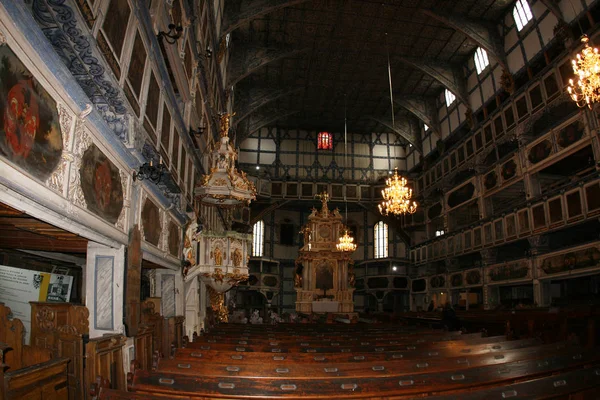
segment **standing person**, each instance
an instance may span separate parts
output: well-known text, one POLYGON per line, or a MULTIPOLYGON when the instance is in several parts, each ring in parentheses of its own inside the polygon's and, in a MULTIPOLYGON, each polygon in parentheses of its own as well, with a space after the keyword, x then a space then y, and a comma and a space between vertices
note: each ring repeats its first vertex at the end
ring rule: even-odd
POLYGON ((459 322, 454 309, 452 308, 451 303, 447 301, 442 312, 442 325, 447 328, 448 331, 454 331, 458 329, 459 322))

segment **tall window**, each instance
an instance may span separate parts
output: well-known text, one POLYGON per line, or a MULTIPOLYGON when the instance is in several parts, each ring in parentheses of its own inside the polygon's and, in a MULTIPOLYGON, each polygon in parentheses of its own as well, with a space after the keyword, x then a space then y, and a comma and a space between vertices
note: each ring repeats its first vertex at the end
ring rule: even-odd
POLYGON ((533 18, 531 10, 527 0, 517 0, 517 1, 513 9, 513 15, 518 31, 521 31, 526 24, 533 18))
POLYGON ((374 258, 388 258, 388 226, 383 221, 379 221, 374 228, 374 258))
POLYGON ((447 89, 445 91, 445 95, 446 103, 448 107, 454 102, 456 97, 455 96, 452 92, 447 89))
POLYGON ((264 239, 264 223, 262 220, 255 223, 253 227, 253 238, 252 255, 255 257, 263 257, 264 239))
POLYGON ((332 150, 333 146, 332 139, 332 134, 328 132, 319 132, 318 137, 318 149, 321 150, 332 150))
POLYGON ((479 47, 478 47, 475 53, 474 58, 477 74, 479 74, 489 65, 489 61, 487 53, 483 48, 479 47))

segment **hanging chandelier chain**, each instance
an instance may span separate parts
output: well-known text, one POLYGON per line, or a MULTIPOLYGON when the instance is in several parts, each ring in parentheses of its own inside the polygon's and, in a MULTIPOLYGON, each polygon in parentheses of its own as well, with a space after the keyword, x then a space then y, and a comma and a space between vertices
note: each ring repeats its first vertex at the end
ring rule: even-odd
POLYGON ((391 112, 392 128, 395 128, 395 121, 394 110, 392 82, 391 69, 390 58, 389 53, 389 49, 387 37, 388 37, 388 33, 386 31, 385 36, 385 42, 387 58, 388 78, 389 82, 390 98, 391 108, 391 112))

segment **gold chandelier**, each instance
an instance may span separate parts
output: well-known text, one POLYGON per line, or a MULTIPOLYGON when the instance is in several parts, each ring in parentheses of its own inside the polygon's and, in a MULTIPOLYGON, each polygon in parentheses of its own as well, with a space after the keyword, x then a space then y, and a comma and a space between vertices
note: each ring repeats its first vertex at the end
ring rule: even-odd
POLYGON ((408 188, 406 178, 399 176, 396 168, 392 177, 386 180, 386 188, 382 190, 383 201, 379 205, 380 212, 384 215, 388 215, 390 214, 397 215, 409 213, 412 214, 416 212, 417 208, 417 203, 409 200, 412 198, 412 189, 408 188))
POLYGON ((575 75, 579 77, 576 85, 572 79, 569 80, 569 85, 567 89, 571 97, 576 103, 578 107, 586 107, 592 108, 592 104, 600 101, 600 56, 597 48, 590 47, 589 43, 589 39, 587 35, 582 35, 581 40, 584 46, 581 53, 577 54, 577 59, 572 60, 572 64, 575 75))
POLYGON ((344 232, 343 236, 339 237, 339 241, 336 245, 337 250, 344 252, 352 252, 356 250, 357 246, 354 242, 354 238, 353 237, 349 235, 349 230, 346 228, 344 232))

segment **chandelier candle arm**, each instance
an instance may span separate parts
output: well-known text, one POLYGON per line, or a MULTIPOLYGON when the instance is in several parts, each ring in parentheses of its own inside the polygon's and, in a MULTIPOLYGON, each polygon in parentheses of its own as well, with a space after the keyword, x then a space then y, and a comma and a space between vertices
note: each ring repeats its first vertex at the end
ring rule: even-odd
POLYGON ((573 70, 577 80, 576 82, 572 79, 569 80, 569 84, 567 90, 569 94, 578 107, 582 108, 586 106, 591 109, 594 103, 600 102, 600 55, 597 48, 592 48, 589 44, 589 38, 586 34, 581 37, 581 42, 584 46, 580 53, 572 61, 573 70))

